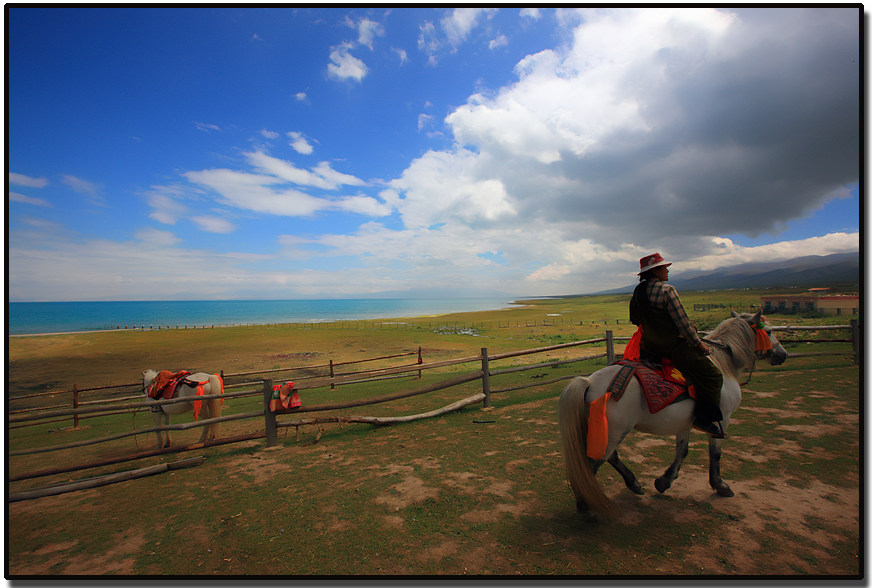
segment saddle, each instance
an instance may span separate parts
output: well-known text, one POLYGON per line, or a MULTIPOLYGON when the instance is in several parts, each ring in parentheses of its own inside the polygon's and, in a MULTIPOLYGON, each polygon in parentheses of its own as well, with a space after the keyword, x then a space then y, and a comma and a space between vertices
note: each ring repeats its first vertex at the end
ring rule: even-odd
POLYGON ((620 399, 632 376, 636 377, 642 388, 650 413, 654 414, 676 401, 683 400, 696 397, 695 387, 687 382, 683 374, 667 358, 662 358, 660 363, 655 363, 649 360, 632 361, 628 360, 619 360, 616 364, 622 366, 610 384, 607 390, 616 402, 620 399))
MULTIPOLYGON (((182 370, 174 373, 167 370, 161 370, 149 386, 147 392, 149 397, 153 399, 170 399, 174 397, 178 385, 182 383, 188 383, 185 378, 192 372, 182 370)), ((196 387, 197 383, 189 383, 196 387)))

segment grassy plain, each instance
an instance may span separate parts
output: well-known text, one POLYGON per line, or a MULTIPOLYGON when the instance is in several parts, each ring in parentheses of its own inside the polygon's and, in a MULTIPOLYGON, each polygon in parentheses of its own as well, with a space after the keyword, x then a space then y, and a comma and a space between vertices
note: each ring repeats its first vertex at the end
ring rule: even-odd
MULTIPOLYGON (((351 424, 283 429, 278 447, 266 448, 262 440, 190 451, 208 459, 198 467, 89 490, 8 504, 7 571, 14 575, 421 575, 721 575, 856 576, 862 568, 859 516, 859 369, 851 363, 850 344, 825 344, 812 349, 841 351, 844 355, 792 359, 776 369, 760 362, 725 443, 722 470, 737 496, 722 500, 707 486, 705 438, 695 434, 682 476, 666 494, 658 495, 650 482, 672 461, 672 440, 636 433, 626 439, 622 456, 648 489, 644 498, 629 494, 614 471, 604 467, 598 477, 624 513, 615 524, 601 523, 577 513, 564 477, 557 435, 556 399, 563 384, 543 385, 495 395, 491 411, 477 406, 430 420, 385 427, 351 424)), ((423 348, 425 362, 477 355, 483 346, 492 354, 602 336, 605 328, 628 337, 627 295, 535 300, 512 310, 327 325, 243 327, 193 331, 117 332, 9 338, 8 386, 12 395, 136 381, 144 368, 237 372, 360 359, 423 348)), ((63 423, 8 430, 10 449, 59 444, 150 424, 147 413, 94 418, 75 431, 63 423)), ((32 471, 61 463, 124 455, 155 441, 138 437, 87 448, 10 458, 9 473, 32 471)), ((703 330, 759 301, 759 291, 682 293, 692 320, 703 330), (695 313, 694 304, 717 304, 718 308, 695 313)), ((304 404, 419 387, 472 365, 424 373, 423 379, 379 382, 304 394, 304 404)), ((481 389, 474 381, 457 389, 368 408, 368 415, 408 414, 441 406, 481 389)), ((495 389, 596 370, 605 360, 592 361, 491 378, 495 389)), ((514 360, 530 363, 601 352, 587 346, 514 360)), ((89 472, 95 475, 179 459, 165 455, 89 472)), ((85 476, 69 474, 18 482, 13 491, 85 476)), ((771 316, 771 324, 845 323, 841 320, 771 316)), ((225 415, 258 408, 259 398, 228 400, 225 415)), ((254 421, 236 421, 222 426, 221 435, 245 433, 254 421)), ((198 432, 174 434, 177 443, 193 442, 198 432)), ((787 351, 810 350, 808 344, 792 344, 787 351)))

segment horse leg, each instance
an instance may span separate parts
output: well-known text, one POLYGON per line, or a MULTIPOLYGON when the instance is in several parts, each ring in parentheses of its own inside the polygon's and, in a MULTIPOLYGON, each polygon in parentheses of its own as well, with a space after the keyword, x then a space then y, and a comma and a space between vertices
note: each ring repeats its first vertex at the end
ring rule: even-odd
POLYGON ((722 480, 720 473, 721 445, 722 440, 710 436, 709 443, 709 481, 712 488, 716 491, 719 496, 726 497, 731 497, 735 495, 727 483, 722 480))
MULTIPOLYGON (((171 446, 169 431, 156 431, 157 442, 158 448, 165 448, 171 446)), ((169 416, 161 410, 152 413, 153 415, 153 420, 155 427, 160 427, 169 424, 169 416)))
POLYGON ((621 475, 628 489, 638 495, 644 495, 644 491, 633 473, 619 458, 617 450, 615 450, 608 459, 608 463, 612 465, 617 472, 621 475))
MULTIPOLYGON (((207 419, 211 418, 211 401, 207 401, 203 402, 201 400, 203 408, 202 413, 198 416, 201 418, 207 419)), ((203 444, 207 439, 210 431, 211 425, 207 425, 202 427, 201 426, 202 432, 198 442, 199 444, 203 444)))
POLYGON ((675 458, 673 462, 667 469, 662 476, 655 479, 655 487, 659 493, 663 493, 667 490, 678 476, 682 464, 688 453, 690 431, 689 430, 676 435, 676 447, 675 458))
MULTIPOLYGON (((210 419, 219 417, 221 412, 219 400, 209 400, 206 404, 206 418, 210 419)), ((217 424, 211 424, 204 427, 203 437, 201 437, 201 442, 210 442, 215 440, 217 432, 217 424)))

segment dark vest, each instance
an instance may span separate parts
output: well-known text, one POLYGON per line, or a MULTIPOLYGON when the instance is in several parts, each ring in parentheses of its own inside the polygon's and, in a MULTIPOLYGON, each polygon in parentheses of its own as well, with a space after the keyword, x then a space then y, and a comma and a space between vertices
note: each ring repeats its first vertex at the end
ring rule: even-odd
POLYGON ((666 309, 659 309, 652 306, 647 294, 648 281, 643 281, 635 289, 630 302, 630 317, 633 324, 641 325, 643 329, 642 340, 642 346, 645 351, 652 352, 658 355, 669 357, 672 351, 679 340, 679 331, 666 309))

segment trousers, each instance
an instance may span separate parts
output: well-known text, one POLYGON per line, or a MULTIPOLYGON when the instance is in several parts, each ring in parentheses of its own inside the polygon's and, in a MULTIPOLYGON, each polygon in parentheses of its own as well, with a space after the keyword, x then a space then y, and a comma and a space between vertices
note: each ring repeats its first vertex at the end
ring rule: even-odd
POLYGON ((696 388, 696 416, 715 421, 720 421, 723 417, 719 407, 723 376, 715 364, 697 348, 684 339, 679 339, 668 356, 672 362, 696 388))

